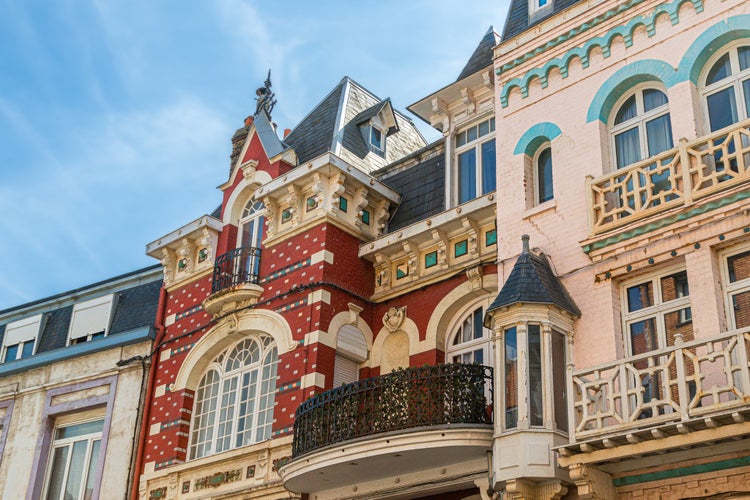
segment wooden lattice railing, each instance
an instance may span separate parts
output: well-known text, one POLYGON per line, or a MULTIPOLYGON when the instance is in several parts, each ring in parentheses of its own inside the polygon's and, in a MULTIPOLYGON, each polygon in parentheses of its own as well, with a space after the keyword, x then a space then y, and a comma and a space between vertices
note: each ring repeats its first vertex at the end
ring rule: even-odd
POLYGON ((748 406, 750 399, 750 368, 748 364, 748 350, 750 346, 750 327, 706 339, 683 342, 678 334, 675 346, 576 371, 568 379, 568 392, 573 395, 570 416, 573 426, 572 442, 627 433, 672 422, 682 423, 708 418, 716 414, 748 406))
POLYGON ((701 198, 750 180, 750 120, 746 120, 694 141, 681 140, 677 147, 650 158, 596 179, 587 177, 587 190, 589 197, 591 234, 599 234, 681 205, 689 205, 701 198))

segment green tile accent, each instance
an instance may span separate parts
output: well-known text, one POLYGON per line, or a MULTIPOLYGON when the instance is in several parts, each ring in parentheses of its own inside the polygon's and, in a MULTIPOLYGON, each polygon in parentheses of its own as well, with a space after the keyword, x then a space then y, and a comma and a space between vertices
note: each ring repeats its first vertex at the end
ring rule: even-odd
POLYGON ((425 262, 424 265, 425 268, 430 268, 436 265, 437 265, 437 251, 435 251, 425 254, 424 259, 425 262))
POLYGON ((467 254, 468 250, 468 240, 463 240, 461 241, 456 243, 454 247, 454 255, 455 257, 459 257, 467 254))
POLYGON ((746 466, 750 465, 750 456, 731 459, 710 463, 684 467, 679 467, 674 469, 625 477, 617 478, 613 480, 615 487, 637 484, 652 481, 689 476, 695 474, 710 472, 746 466))
POLYGON ((402 264, 398 265, 396 269, 396 279, 398 280, 408 276, 409 272, 408 270, 408 266, 407 262, 402 264))
POLYGON ((306 210, 309 211, 313 210, 313 209, 317 208, 318 204, 317 203, 316 197, 312 196, 314 197, 311 197, 307 198, 306 203, 306 210))
POLYGON ((368 225, 370 225, 370 212, 367 210, 362 210, 362 214, 361 219, 363 224, 368 225))
POLYGON ((723 198, 675 215, 654 222, 634 229, 629 231, 626 231, 589 245, 584 245, 583 250, 586 254, 594 250, 606 247, 613 244, 630 239, 637 236, 648 233, 667 226, 679 221, 685 220, 704 213, 709 212, 733 203, 739 201, 750 198, 750 190, 737 192, 734 196, 723 198))
POLYGON ((282 224, 290 221, 291 219, 292 214, 291 209, 287 208, 282 211, 281 216, 281 220, 282 224))
POLYGON ((493 245, 497 243, 497 233, 496 229, 492 229, 492 230, 486 232, 485 235, 485 246, 489 246, 493 245))
POLYGON ((344 212, 347 212, 348 202, 346 198, 344 197, 340 197, 339 200, 339 209, 344 212))

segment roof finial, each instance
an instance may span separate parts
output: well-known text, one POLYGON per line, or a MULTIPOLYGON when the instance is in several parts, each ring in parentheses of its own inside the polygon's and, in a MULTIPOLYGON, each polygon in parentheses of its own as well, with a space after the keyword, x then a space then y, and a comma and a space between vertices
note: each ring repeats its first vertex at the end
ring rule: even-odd
POLYGON ((264 86, 257 89, 256 92, 257 97, 256 100, 257 101, 255 115, 259 114, 261 110, 265 111, 270 122, 271 117, 271 113, 276 103, 275 95, 271 89, 271 71, 269 68, 267 78, 264 83, 264 86))
POLYGON ((522 253, 529 253, 530 251, 530 247, 529 242, 530 238, 528 234, 523 234, 521 240, 522 238, 522 253))

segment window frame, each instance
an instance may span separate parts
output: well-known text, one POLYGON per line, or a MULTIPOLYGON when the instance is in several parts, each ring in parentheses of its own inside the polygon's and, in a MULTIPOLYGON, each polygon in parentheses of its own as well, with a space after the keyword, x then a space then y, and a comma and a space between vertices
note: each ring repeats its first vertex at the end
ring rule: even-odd
POLYGON ((532 159, 534 196, 534 207, 545 203, 554 201, 554 167, 552 145, 550 141, 546 141, 537 148, 532 159), (540 168, 541 166, 539 162, 542 153, 547 150, 550 150, 550 166, 551 188, 550 198, 546 200, 541 199, 541 184, 540 168))
POLYGON ((67 338, 67 345, 73 345, 109 336, 118 302, 118 293, 111 293, 105 295, 81 301, 74 304, 68 329, 67 338), (85 334, 81 335, 78 334, 77 323, 83 311, 95 308, 105 308, 107 317, 103 326, 103 330, 89 331, 85 334))
POLYGON ((237 248, 249 247, 250 248, 260 248, 263 237, 263 230, 265 219, 265 206, 262 201, 250 198, 243 208, 238 221, 237 244, 237 248), (250 235, 252 241, 252 245, 246 245, 244 239, 244 230, 245 226, 252 222, 254 223, 253 229, 250 235))
POLYGON ((708 133, 717 131, 711 130, 710 115, 708 104, 708 97, 730 87, 734 88, 736 101, 735 105, 738 119, 731 126, 749 118, 746 107, 750 102, 750 94, 744 96, 744 90, 742 86, 742 80, 750 79, 750 66, 744 70, 740 70, 738 55, 738 48, 743 47, 750 47, 750 38, 744 38, 739 40, 735 40, 723 46, 721 51, 718 51, 709 58, 701 70, 698 82, 702 108, 708 133), (718 82, 707 85, 706 80, 710 71, 717 62, 726 54, 729 54, 730 68, 738 70, 730 76, 718 82))
POLYGON ((2 343, 0 350, 0 363, 8 363, 35 355, 38 347, 37 341, 46 324, 47 315, 43 313, 6 323, 2 343), (13 329, 20 329, 30 328, 35 330, 33 335, 21 333, 14 335, 13 329), (7 359, 8 349, 18 345, 14 359, 7 359), (24 356, 24 348, 27 344, 31 344, 31 352, 24 356), (14 341, 18 337, 17 341, 10 343, 9 337, 14 341))
POLYGON ((446 339, 445 351, 445 359, 446 363, 458 362, 453 360, 453 355, 462 355, 476 352, 481 345, 483 360, 481 364, 488 366, 494 366, 494 360, 490 348, 493 333, 491 328, 485 327, 480 320, 480 326, 482 329, 482 336, 478 338, 473 338, 468 341, 462 342, 458 345, 454 345, 454 340, 459 334, 459 329, 462 331, 465 321, 473 317, 476 311, 481 309, 481 318, 483 319, 490 304, 490 296, 482 299, 470 302, 463 307, 454 315, 454 319, 450 322, 448 331, 451 333, 446 339))
POLYGON ((649 154, 649 144, 646 124, 665 115, 669 116, 672 147, 664 151, 674 148, 674 132, 671 125, 671 112, 668 91, 661 85, 654 81, 650 81, 633 86, 618 99, 613 107, 607 124, 608 140, 610 148, 610 159, 613 171, 624 169, 662 153, 649 154), (618 167, 616 136, 633 129, 637 127, 639 136, 640 160, 618 167), (643 93, 647 90, 656 90, 664 94, 667 99, 667 103, 645 112, 643 93), (636 116, 618 124, 614 123, 619 112, 624 105, 634 95, 636 99, 636 116))
POLYGON ((386 131, 372 123, 368 126, 368 147, 369 151, 373 152, 379 156, 384 158, 386 153, 386 131), (380 148, 373 142, 373 134, 377 131, 380 135, 380 148))
POLYGON ((463 204, 497 190, 496 172, 497 168, 497 152, 495 143, 494 165, 495 177, 495 188, 486 192, 483 191, 484 169, 482 154, 482 146, 486 143, 495 141, 496 121, 494 114, 463 126, 454 133, 452 138, 454 150, 453 155, 454 165, 451 170, 455 180, 453 184, 452 195, 455 206, 463 204), (475 150, 475 163, 474 167, 475 177, 474 196, 461 202, 461 175, 459 157, 470 150, 475 150), (476 137, 468 141, 468 131, 472 129, 476 129, 476 137), (480 126, 487 122, 487 132, 480 136, 480 126), (466 141, 459 146, 459 138, 460 134, 466 134, 466 141))
POLYGON ((722 269, 722 293, 724 301, 727 324, 732 331, 738 329, 732 299, 732 295, 737 295, 743 292, 750 292, 750 277, 733 282, 730 281, 729 262, 729 258, 748 252, 750 252, 750 244, 744 244, 739 246, 735 246, 722 251, 719 256, 722 269))
POLYGON ((653 351, 657 351, 669 347, 665 322, 666 315, 679 311, 683 323, 692 322, 692 307, 689 279, 685 265, 670 267, 657 272, 642 274, 637 277, 624 281, 620 284, 621 306, 621 324, 625 346, 627 356, 641 355, 653 351), (633 349, 630 325, 650 318, 655 318, 657 346, 654 350, 634 354, 633 349), (636 311, 630 312, 628 302, 628 289, 647 282, 651 282, 653 293, 653 305, 642 308, 636 311), (664 302, 661 281, 662 279, 682 272, 686 272, 688 294, 664 302), (682 312, 690 308, 690 317, 683 318, 682 312))

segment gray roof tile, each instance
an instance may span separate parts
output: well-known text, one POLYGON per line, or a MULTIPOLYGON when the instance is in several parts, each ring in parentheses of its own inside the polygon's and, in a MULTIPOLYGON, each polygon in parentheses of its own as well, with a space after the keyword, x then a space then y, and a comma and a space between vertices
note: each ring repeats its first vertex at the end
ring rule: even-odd
POLYGON ((456 80, 459 81, 493 64, 493 48, 500 42, 500 37, 495 31, 491 25, 483 37, 456 80))
POLYGON ((528 0, 512 0, 511 4, 509 8, 502 36, 503 42, 518 35, 547 18, 581 1, 582 0, 549 0, 554 2, 552 8, 547 15, 530 20, 529 16, 528 5, 528 0))

